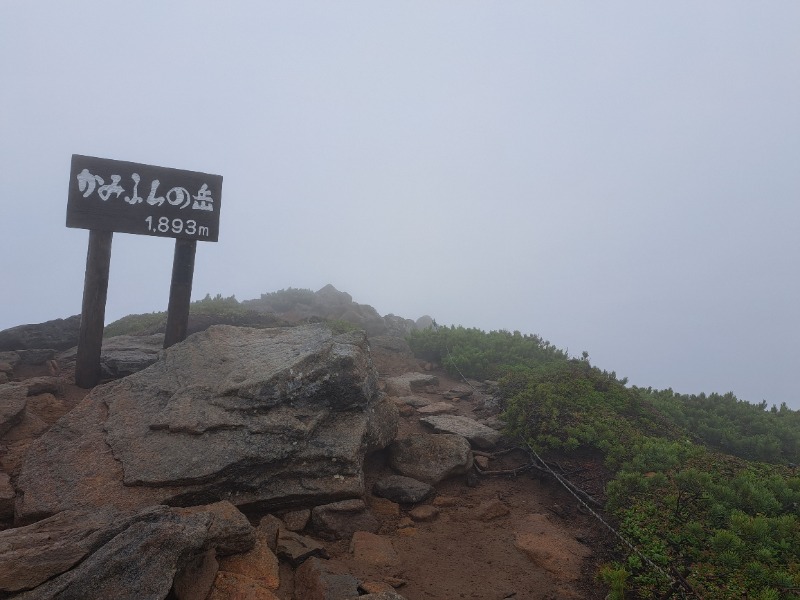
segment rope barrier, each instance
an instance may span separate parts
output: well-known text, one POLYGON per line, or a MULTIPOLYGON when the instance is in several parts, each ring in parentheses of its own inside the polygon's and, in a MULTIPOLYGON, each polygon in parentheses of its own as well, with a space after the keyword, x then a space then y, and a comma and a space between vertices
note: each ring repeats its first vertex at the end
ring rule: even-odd
MULTIPOLYGON (((678 580, 644 554, 631 542, 606 521, 603 517, 590 507, 588 503, 577 494, 573 489, 580 489, 557 473, 540 457, 530 443, 525 443, 531 453, 550 475, 558 482, 578 501, 580 505, 604 526, 632 552, 654 571, 664 578, 669 584, 671 589, 678 592, 682 598, 686 598, 685 592, 689 592, 694 597, 700 597, 682 577, 678 580)), ((464 381, 474 392, 478 392, 463 374, 454 360, 448 346, 447 351, 451 363, 464 381)))
POLYGON ((544 467, 580 504, 586 510, 601 523, 612 533, 626 546, 650 567, 657 572, 669 582, 671 587, 677 588, 679 585, 675 578, 645 555, 631 542, 627 539, 586 503, 572 488, 575 485, 567 482, 558 474, 543 460, 529 443, 525 443, 533 455, 544 467))

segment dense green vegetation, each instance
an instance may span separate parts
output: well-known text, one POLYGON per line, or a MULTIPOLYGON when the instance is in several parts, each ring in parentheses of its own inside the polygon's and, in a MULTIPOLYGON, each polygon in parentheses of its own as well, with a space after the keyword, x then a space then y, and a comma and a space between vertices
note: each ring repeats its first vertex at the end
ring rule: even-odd
POLYGON ((797 462, 800 439, 800 414, 785 407, 767 409, 765 403, 754 405, 738 400, 732 394, 691 396, 626 386, 627 381, 590 365, 586 352, 581 359, 573 359, 537 336, 451 327, 414 332, 408 341, 417 356, 440 363, 453 375, 499 379, 507 432, 546 456, 566 453, 599 456, 613 475, 606 487, 606 514, 640 553, 621 546, 618 560, 604 566, 598 577, 608 585, 611 597, 667 598, 671 585, 682 577, 687 584, 675 588, 678 597, 778 599, 800 597, 800 478, 791 462, 797 462))
POLYGON ((472 377, 484 379, 493 379, 502 375, 514 366, 541 364, 566 360, 567 354, 535 335, 524 335, 517 331, 513 333, 495 331, 486 333, 478 329, 459 327, 439 327, 435 330, 431 329, 413 332, 408 340, 413 350, 418 357, 441 363, 452 375, 458 375, 460 370, 472 377))
POLYGON ((643 397, 667 415, 677 424, 685 428, 704 443, 717 449, 743 458, 771 462, 789 462, 800 463, 800 412, 790 410, 784 402, 780 407, 773 406, 768 410, 766 401, 754 404, 739 400, 731 392, 724 395, 715 394, 681 395, 669 390, 658 391, 648 388, 639 390, 643 397))

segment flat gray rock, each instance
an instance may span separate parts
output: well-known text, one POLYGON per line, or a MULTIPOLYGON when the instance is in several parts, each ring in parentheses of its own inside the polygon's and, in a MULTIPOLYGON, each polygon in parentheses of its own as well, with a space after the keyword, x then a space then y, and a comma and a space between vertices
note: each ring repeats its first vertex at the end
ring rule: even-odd
POLYGON ((392 395, 401 397, 413 395, 416 392, 423 391, 426 387, 438 385, 438 378, 434 375, 422 373, 407 373, 399 376, 386 379, 386 392, 392 395))
POLYGON ((38 518, 71 508, 104 505, 132 508, 158 503, 186 505, 226 499, 238 505, 258 504, 263 510, 324 503, 363 495, 363 459, 366 451, 389 441, 397 424, 370 421, 397 419, 391 407, 378 408, 377 375, 372 367, 363 331, 335 335, 324 324, 290 328, 254 329, 216 325, 161 353, 157 362, 143 371, 94 389, 82 402, 30 446, 16 484, 22 495, 16 506, 19 520, 38 518))
POLYGON ((499 432, 468 417, 452 415, 441 415, 439 416, 420 417, 420 422, 429 425, 438 433, 446 433, 455 434, 464 437, 473 445, 478 448, 485 449, 489 449, 496 445, 502 436, 499 432))

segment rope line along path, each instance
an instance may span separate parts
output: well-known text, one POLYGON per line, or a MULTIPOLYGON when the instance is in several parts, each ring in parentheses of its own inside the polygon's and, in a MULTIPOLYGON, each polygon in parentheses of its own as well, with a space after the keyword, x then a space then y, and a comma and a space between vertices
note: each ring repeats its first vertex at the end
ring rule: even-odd
MULTIPOLYGON (((579 491, 589 497, 583 490, 554 471, 547 462, 542 459, 529 442, 525 444, 530 452, 549 474, 576 499, 581 506, 607 529, 631 551, 635 554, 656 573, 669 583, 671 591, 670 596, 675 592, 682 598, 700 598, 687 581, 679 575, 677 579, 647 556, 611 525, 586 502, 575 490, 579 491)), ((477 391, 460 370, 454 359, 448 346, 447 350, 450 361, 465 383, 475 392, 477 391)))
MULTIPOLYGON (((552 477, 562 485, 580 504, 587 511, 613 534, 627 547, 648 565, 652 569, 664 578, 668 582, 673 590, 687 591, 692 592, 692 596, 697 597, 697 595, 692 589, 685 590, 686 584, 677 580, 661 567, 644 554, 631 542, 606 521, 603 517, 590 507, 572 488, 577 486, 566 481, 562 476, 558 474, 542 459, 531 445, 527 443, 527 447, 540 464, 542 464, 552 477)), ((682 592, 681 597, 686 597, 682 592)))

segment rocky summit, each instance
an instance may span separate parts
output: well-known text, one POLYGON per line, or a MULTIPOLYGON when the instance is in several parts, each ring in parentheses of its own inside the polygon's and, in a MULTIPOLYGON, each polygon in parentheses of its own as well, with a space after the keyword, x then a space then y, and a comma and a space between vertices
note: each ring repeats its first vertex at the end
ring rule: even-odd
POLYGON ((106 382, 87 392, 73 385, 75 348, 60 351, 51 334, 36 343, 37 326, 26 326, 26 343, 0 353, 0 598, 32 599, 229 600, 364 600, 597 598, 597 591, 585 566, 593 554, 583 542, 594 534, 585 517, 570 507, 570 498, 525 474, 530 457, 503 438, 492 384, 452 380, 439 366, 415 360, 404 337, 414 322, 389 315, 380 323, 366 306, 329 286, 315 293, 291 292, 302 301, 284 307, 273 294, 254 304, 283 310, 279 321, 297 323, 289 327, 212 325, 164 351, 161 336, 150 331, 105 339, 101 361, 106 382), (358 322, 368 331, 341 325, 341 321, 358 322))

